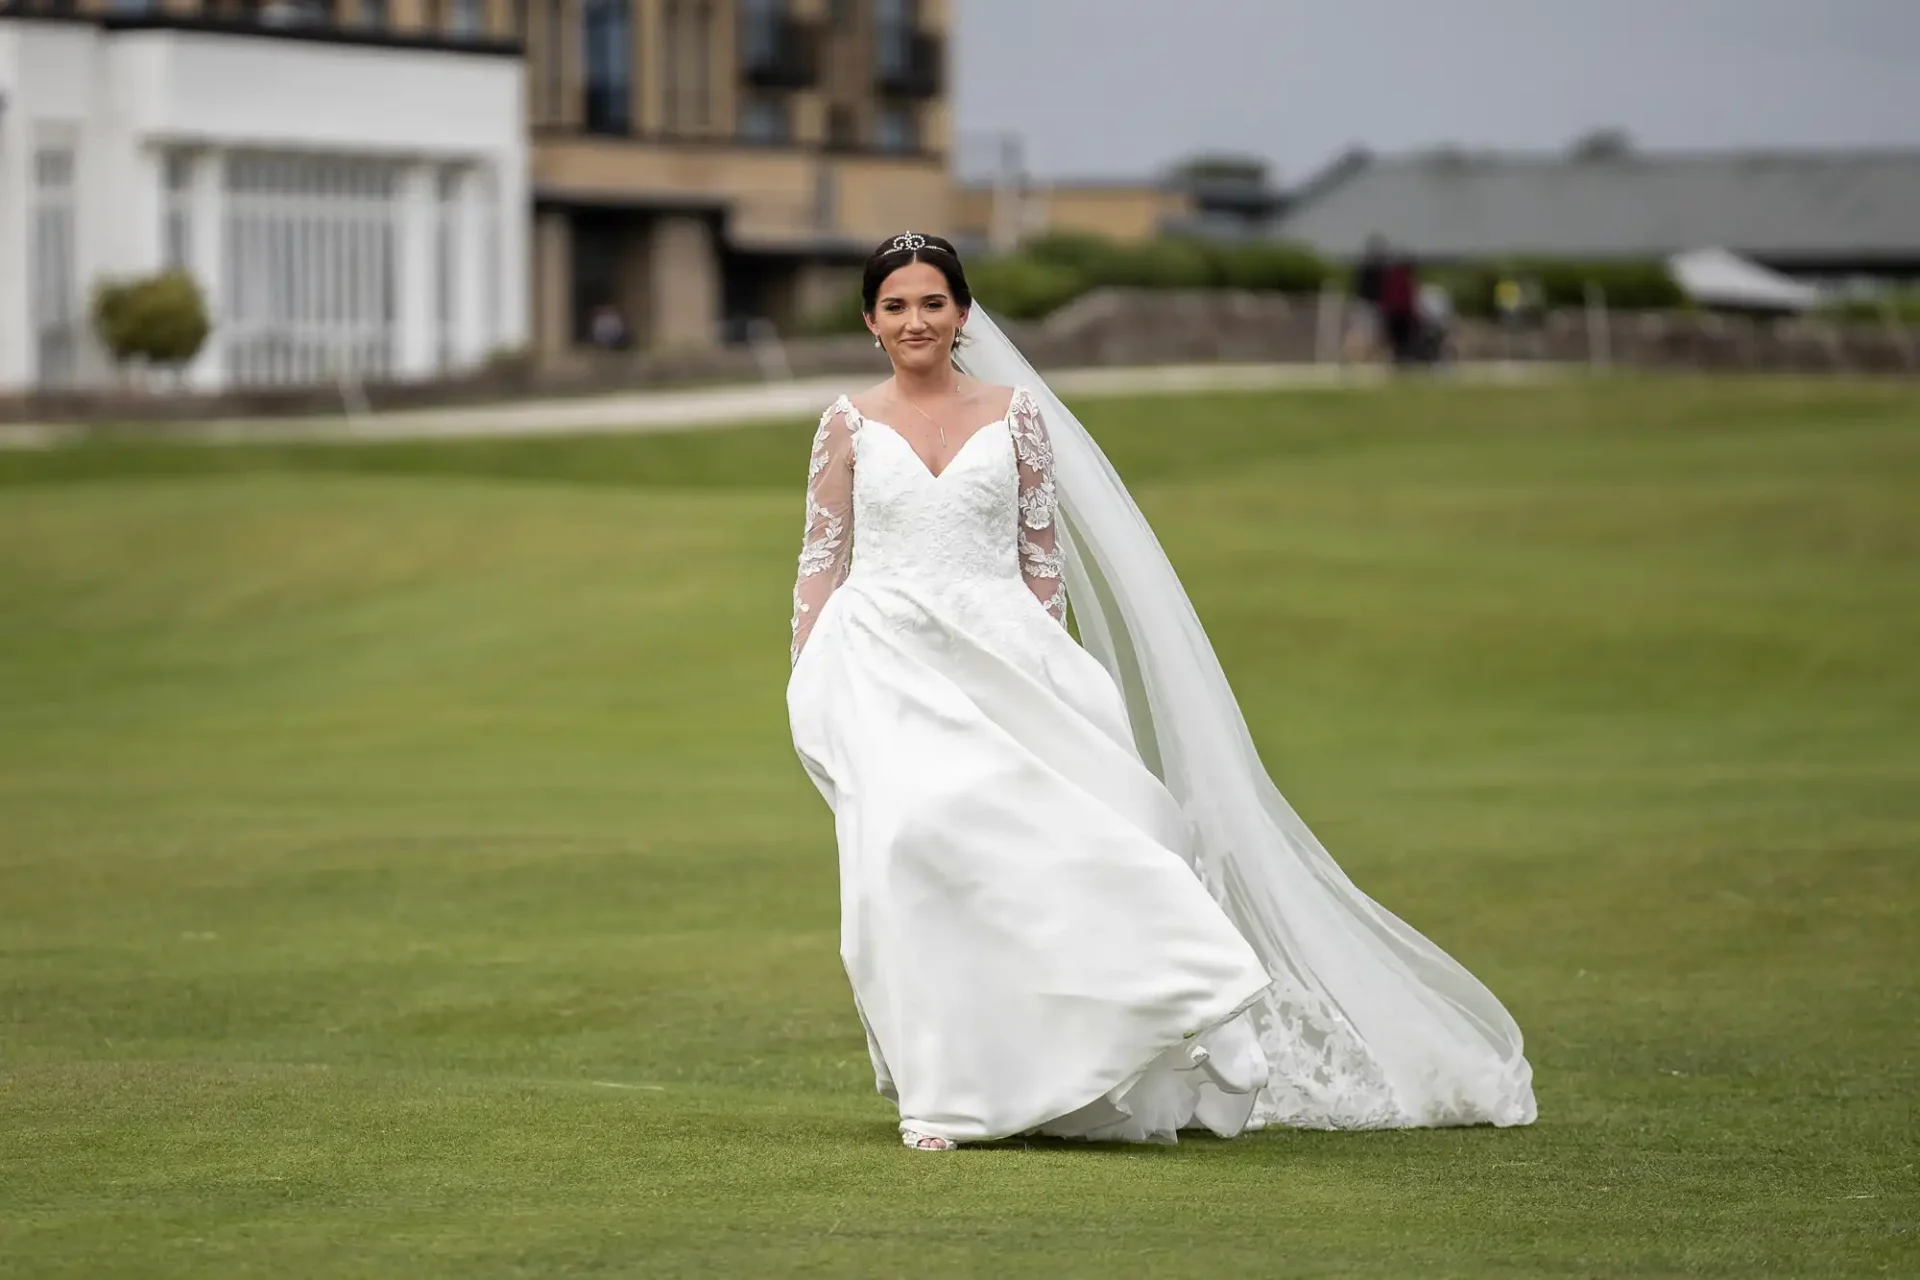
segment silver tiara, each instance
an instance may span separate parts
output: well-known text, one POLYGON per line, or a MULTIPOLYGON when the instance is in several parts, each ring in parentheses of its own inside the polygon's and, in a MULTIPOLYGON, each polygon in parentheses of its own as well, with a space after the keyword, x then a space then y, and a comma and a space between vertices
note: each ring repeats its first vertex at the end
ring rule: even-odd
POLYGON ((917 233, 909 232, 895 238, 892 242, 892 249, 896 251, 904 250, 915 251, 925 248, 928 244, 926 237, 917 233))

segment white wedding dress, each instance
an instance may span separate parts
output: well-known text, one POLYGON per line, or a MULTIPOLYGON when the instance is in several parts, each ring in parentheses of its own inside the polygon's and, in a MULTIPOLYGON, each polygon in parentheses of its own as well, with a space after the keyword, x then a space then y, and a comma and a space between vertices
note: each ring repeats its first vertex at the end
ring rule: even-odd
POLYGON ((794 598, 789 717, 800 761, 834 812, 841 875, 841 948, 881 1093, 898 1104, 902 1131, 968 1142, 1028 1133, 1163 1143, 1195 1124, 1227 1137, 1266 1124, 1351 1128, 1532 1120, 1531 1076, 1505 1013, 1464 970, 1353 889, 1350 895, 1432 954, 1341 940, 1350 903, 1297 895, 1306 910, 1323 909, 1274 948, 1275 930, 1244 910, 1245 869, 1204 855, 1207 826, 1144 759, 1123 682, 1067 632, 1063 514, 1041 391, 1016 390, 1004 417, 969 436, 938 476, 890 425, 863 418, 843 396, 822 417, 810 457, 805 535, 794 598), (1364 989, 1345 995, 1329 979, 1336 968, 1364 989), (1338 959, 1318 965, 1294 933, 1338 959), (1411 966, 1444 962, 1437 981, 1411 966))
POLYGON ((1260 962, 1178 852, 1185 828, 1177 806, 1135 754, 1120 696, 1104 670, 1064 629, 1049 444, 1031 395, 1017 392, 1005 417, 971 435, 937 477, 896 431, 838 401, 821 421, 810 469, 808 532, 796 597, 790 716, 799 755, 836 814, 842 889, 842 948, 881 1091, 899 1104, 903 1130, 962 1142, 1040 1131, 1069 1136, 1165 1139, 1196 1118, 1229 1135, 1244 1128, 1268 1067, 1242 1013, 1270 982, 1260 962))

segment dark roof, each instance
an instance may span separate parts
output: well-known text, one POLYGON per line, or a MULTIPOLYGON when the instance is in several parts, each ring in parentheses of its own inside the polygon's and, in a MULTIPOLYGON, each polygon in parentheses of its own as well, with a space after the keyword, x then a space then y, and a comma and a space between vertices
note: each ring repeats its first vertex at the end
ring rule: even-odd
POLYGON ((1357 258, 1371 232, 1416 255, 1447 259, 1513 256, 1646 257, 1719 246, 1763 261, 1799 263, 1920 262, 1920 150, 1697 154, 1625 152, 1587 157, 1444 152, 1395 157, 1348 156, 1299 191, 1276 233, 1336 258, 1357 258))

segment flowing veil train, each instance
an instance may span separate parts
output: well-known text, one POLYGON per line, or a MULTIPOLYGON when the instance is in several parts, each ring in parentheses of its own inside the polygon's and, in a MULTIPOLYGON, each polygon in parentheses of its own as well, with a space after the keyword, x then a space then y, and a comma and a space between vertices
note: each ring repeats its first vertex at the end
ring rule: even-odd
POLYGON ((973 307, 956 359, 963 371, 982 380, 1027 388, 1036 396, 1053 444, 1069 605, 1083 644, 1109 672, 1123 693, 1139 752, 1182 806, 1200 877, 1276 980, 1250 1014, 1273 1070, 1254 1113, 1253 1124, 1336 1129, 1530 1123, 1537 1111, 1519 1027, 1495 996, 1450 956, 1355 887, 1270 780, 1200 620, 1150 527, 1095 441, 981 307, 973 307))

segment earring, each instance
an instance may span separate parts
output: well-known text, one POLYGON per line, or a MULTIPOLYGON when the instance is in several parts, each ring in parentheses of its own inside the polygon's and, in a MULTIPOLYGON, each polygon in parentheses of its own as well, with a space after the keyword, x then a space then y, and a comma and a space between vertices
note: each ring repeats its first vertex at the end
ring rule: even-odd
POLYGON ((874 343, 876 349, 882 348, 883 346, 881 339, 876 336, 874 343))

